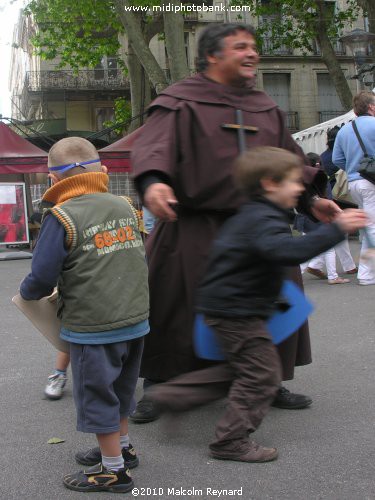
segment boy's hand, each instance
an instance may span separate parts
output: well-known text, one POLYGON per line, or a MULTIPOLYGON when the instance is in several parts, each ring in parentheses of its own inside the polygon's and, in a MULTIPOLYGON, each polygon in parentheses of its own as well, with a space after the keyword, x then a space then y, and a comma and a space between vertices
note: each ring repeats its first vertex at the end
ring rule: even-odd
POLYGON ((311 207, 311 211, 314 217, 320 221, 326 223, 332 222, 337 215, 341 212, 340 208, 334 201, 323 198, 315 198, 312 206, 311 207))
POLYGON ((359 229, 363 228, 370 222, 366 214, 363 210, 353 209, 348 209, 341 212, 334 220, 334 221, 340 228, 343 232, 350 233, 354 232, 359 229))

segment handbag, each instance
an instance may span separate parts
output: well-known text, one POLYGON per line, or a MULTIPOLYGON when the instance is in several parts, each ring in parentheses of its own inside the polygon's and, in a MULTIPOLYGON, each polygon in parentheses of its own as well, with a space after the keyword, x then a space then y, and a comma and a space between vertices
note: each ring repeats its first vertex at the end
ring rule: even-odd
POLYGON ((347 175, 344 170, 339 169, 334 175, 335 177, 335 183, 332 189, 332 196, 334 200, 343 201, 354 203, 350 195, 349 190, 347 175))
POLYGON ((349 191, 348 178, 345 171, 340 169, 339 171, 335 173, 335 177, 336 181, 334 187, 333 185, 332 194, 333 199, 338 200, 345 200, 345 198, 349 195, 349 191))
POLYGON ((374 184, 375 184, 375 157, 369 156, 365 147, 362 139, 360 135, 357 127, 354 120, 352 123, 352 125, 355 133, 359 142, 364 155, 362 159, 359 164, 358 170, 357 170, 360 175, 365 179, 374 184))

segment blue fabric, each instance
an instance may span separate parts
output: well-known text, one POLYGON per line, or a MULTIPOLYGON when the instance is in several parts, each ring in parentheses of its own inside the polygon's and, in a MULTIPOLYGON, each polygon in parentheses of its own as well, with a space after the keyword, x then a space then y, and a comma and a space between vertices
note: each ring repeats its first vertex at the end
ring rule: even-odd
POLYGON ((75 332, 62 327, 60 333, 60 337, 67 342, 88 345, 97 345, 121 342, 141 337, 147 334, 150 331, 148 319, 141 322, 127 327, 124 327, 107 331, 95 332, 75 332))
POLYGON ((68 250, 64 247, 65 237, 65 230, 55 217, 49 215, 45 219, 41 227, 40 232, 36 246, 33 252, 33 256, 31 266, 31 272, 22 282, 20 288, 20 293, 23 299, 28 300, 38 300, 51 294, 57 283, 58 278, 63 266, 64 261, 68 254, 68 250))
MULTIPOLYGON (((337 135, 333 150, 332 160, 335 165, 346 171, 349 182, 363 178, 357 172, 359 164, 364 155, 351 123, 347 123, 344 127, 341 128, 337 135)), ((355 121, 359 132, 369 156, 375 156, 375 117, 371 116, 359 116, 355 121)))
POLYGON ((85 165, 100 162, 100 158, 96 158, 98 159, 82 162, 77 162, 58 166, 50 167, 49 168, 50 171, 58 171, 60 174, 65 172, 73 168, 80 167, 86 169, 85 165))
MULTIPOLYGON (((278 311, 267 321, 267 329, 271 335, 273 343, 277 345, 284 341, 291 335, 296 332, 307 319, 313 310, 312 304, 308 301, 299 287, 289 280, 284 280, 281 296, 287 301, 289 307, 286 312, 278 311)), ((214 329, 207 325, 204 320, 203 315, 197 314, 195 319, 194 330, 194 348, 197 356, 204 359, 218 361, 226 359, 223 351, 217 339, 214 329)))
POLYGON ((155 217, 144 205, 143 207, 143 220, 145 229, 147 232, 147 234, 150 234, 156 222, 156 218, 155 217))
POLYGON ((70 349, 73 386, 73 393, 77 414, 77 430, 82 432, 95 433, 110 433, 118 431, 120 427, 120 419, 130 415, 134 407, 134 393, 136 385, 138 379, 144 340, 140 338, 126 342, 122 342, 104 345, 87 345, 71 344, 70 349))
POLYGON ((326 174, 330 177, 331 177, 338 171, 338 167, 334 164, 332 160, 333 150, 327 149, 320 156, 321 160, 321 164, 326 174))

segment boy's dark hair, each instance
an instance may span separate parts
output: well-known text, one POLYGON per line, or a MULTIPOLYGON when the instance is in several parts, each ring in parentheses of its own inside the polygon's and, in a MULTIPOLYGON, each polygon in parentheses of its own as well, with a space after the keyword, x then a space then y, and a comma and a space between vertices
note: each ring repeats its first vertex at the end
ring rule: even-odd
POLYGON ((224 46, 223 41, 224 38, 234 35, 240 31, 246 32, 255 38, 256 32, 254 28, 250 25, 234 23, 226 23, 222 24, 213 24, 204 29, 199 36, 198 47, 198 55, 196 63, 198 73, 204 71, 208 66, 207 56, 211 56, 220 53, 224 46))
POLYGON ((360 93, 356 94, 353 98, 353 109, 354 113, 358 116, 365 115, 368 111, 369 105, 375 103, 375 95, 373 92, 369 91, 361 91, 360 93))
POLYGON ((265 193, 261 184, 261 180, 267 177, 270 178, 276 182, 280 182, 285 179, 290 172, 295 169, 299 169, 303 167, 303 162, 301 158, 295 154, 283 149, 269 146, 263 147, 254 148, 240 155, 236 160, 234 164, 234 175, 237 186, 247 195, 251 197, 265 193))

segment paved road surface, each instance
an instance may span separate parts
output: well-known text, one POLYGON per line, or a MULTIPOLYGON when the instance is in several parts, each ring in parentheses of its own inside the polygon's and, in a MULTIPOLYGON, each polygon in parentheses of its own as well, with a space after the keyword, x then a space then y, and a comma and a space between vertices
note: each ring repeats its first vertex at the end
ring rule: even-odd
MULTIPOLYGON (((295 380, 287 384, 288 388, 310 394, 314 400, 313 407, 300 411, 272 410, 254 437, 261 443, 278 447, 280 454, 279 461, 267 464, 246 464, 213 460, 208 457, 207 445, 213 434, 214 424, 224 405, 223 401, 183 416, 176 421, 164 420, 145 425, 132 425, 130 429, 131 440, 138 450, 141 464, 133 473, 135 484, 140 489, 138 498, 172 499, 191 498, 202 500, 219 497, 211 490, 242 489, 242 494, 222 494, 221 498, 233 498, 250 500, 335 500, 375 500, 375 429, 374 420, 375 286, 360 287, 353 276, 350 284, 331 286, 308 275, 305 279, 307 293, 316 305, 316 311, 310 320, 314 361, 311 365, 297 369, 295 380)), ((46 378, 54 364, 54 350, 15 309, 10 300, 30 266, 30 261, 0 262, 1 348, 0 352, 1 440, 0 467, 2 472, 0 499, 57 500, 83 498, 84 494, 66 490, 61 483, 62 474, 77 470, 73 453, 95 444, 93 436, 75 432, 75 414, 70 380, 64 399, 53 402, 44 399, 43 392, 46 378), (49 445, 46 441, 54 436, 65 440, 63 444, 49 445)), ((109 498, 114 494, 92 493, 90 499, 109 498)), ((359 246, 354 242, 353 248, 356 253, 359 246)), ((126 499, 136 498, 127 493, 126 499)))

